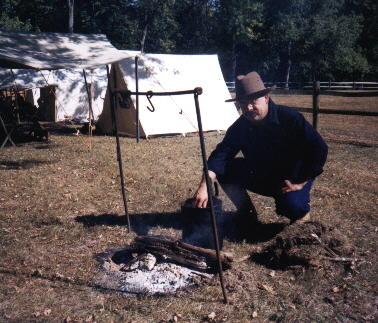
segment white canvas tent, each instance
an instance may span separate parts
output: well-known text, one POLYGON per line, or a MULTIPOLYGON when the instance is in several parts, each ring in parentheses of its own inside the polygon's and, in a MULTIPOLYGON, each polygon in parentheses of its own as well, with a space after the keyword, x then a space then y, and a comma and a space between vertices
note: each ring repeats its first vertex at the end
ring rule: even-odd
MULTIPOLYGON (((62 70, 53 71, 54 75, 56 88, 56 95, 58 107, 57 120, 60 121, 66 119, 82 119, 88 117, 88 98, 85 83, 83 79, 83 71, 76 69, 62 70)), ((107 85, 107 76, 106 67, 102 66, 94 69, 86 69, 87 81, 91 86, 92 92, 92 106, 94 119, 97 120, 100 114, 102 113, 107 85)))
MULTIPOLYGON (((224 102, 231 97, 223 78, 217 55, 184 55, 162 54, 143 54, 133 51, 122 51, 130 57, 139 56, 138 72, 139 76, 139 92, 149 91, 162 92, 170 91, 191 90, 197 87, 202 87, 204 93, 199 96, 203 129, 204 131, 219 130, 225 130, 240 116, 233 104, 224 102)), ((152 97, 151 100, 155 108, 153 113, 147 107, 151 107, 145 95, 139 97, 139 115, 141 136, 147 137, 152 135, 167 134, 184 134, 198 131, 193 95, 182 95, 180 96, 152 97)), ((115 73, 117 82, 115 88, 120 89, 135 91, 135 61, 132 57, 112 65, 111 76, 112 81, 115 73)), ((117 111, 118 129, 119 133, 134 136, 136 132, 136 125, 135 96, 133 96, 128 109, 118 107, 117 111)), ((107 94, 103 111, 99 118, 97 125, 103 132, 112 133, 109 96, 107 94)))
MULTIPOLYGON (((9 69, 0 69, 0 90, 15 87, 18 89, 31 89, 33 93, 33 101, 34 105, 38 106, 37 102, 40 96, 39 89, 48 86, 55 86, 55 92, 56 116, 54 121, 61 121, 69 119, 84 119, 88 117, 89 109, 88 98, 82 69, 66 69, 50 71, 42 71, 19 69, 12 70, 13 75, 9 69)), ((107 76, 106 67, 100 67, 93 69, 86 69, 87 82, 89 83, 92 89, 92 100, 93 116, 95 121, 102 112, 107 85, 107 76)))
MULTIPOLYGON (((94 35, 47 33, 16 33, 0 31, 0 66, 6 69, 0 70, 0 89, 9 88, 15 86, 22 89, 29 88, 38 88, 52 85, 56 87, 55 95, 56 99, 56 116, 54 121, 76 118, 80 119, 88 116, 88 99, 82 69, 86 69, 88 83, 92 85, 93 98, 92 103, 95 120, 102 111, 107 84, 106 65, 128 57, 127 53, 119 51, 110 44, 105 35, 94 35)), ((35 105, 39 96, 39 91, 33 91, 35 105)))
POLYGON ((39 71, 24 69, 20 70, 16 69, 10 70, 12 69, 4 69, 0 68, 0 90, 11 89, 9 88, 16 87, 19 89, 33 89, 42 87, 46 86, 46 82, 45 77, 50 80, 49 74, 51 73, 48 71, 39 71))

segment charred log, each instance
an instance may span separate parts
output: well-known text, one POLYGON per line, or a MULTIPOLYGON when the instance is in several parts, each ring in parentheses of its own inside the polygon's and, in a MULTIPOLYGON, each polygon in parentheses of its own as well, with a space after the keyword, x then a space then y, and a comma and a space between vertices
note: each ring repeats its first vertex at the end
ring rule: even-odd
MULTIPOLYGON (((166 237, 156 236, 140 236, 135 239, 132 249, 139 253, 151 253, 161 259, 169 260, 181 265, 201 271, 214 271, 217 267, 217 262, 216 253, 214 250, 202 248, 185 243, 181 241, 166 237)), ((233 261, 232 256, 221 251, 220 256, 223 268, 227 269, 231 268, 231 262, 233 261)))

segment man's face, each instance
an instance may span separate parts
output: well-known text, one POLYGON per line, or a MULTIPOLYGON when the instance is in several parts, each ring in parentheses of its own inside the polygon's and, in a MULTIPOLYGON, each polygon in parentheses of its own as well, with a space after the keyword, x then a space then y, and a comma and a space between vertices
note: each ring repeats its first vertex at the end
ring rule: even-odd
POLYGON ((249 120, 253 122, 257 122, 262 120, 267 116, 268 112, 268 107, 269 97, 268 95, 256 99, 244 100, 240 100, 239 103, 241 109, 244 116, 249 120))

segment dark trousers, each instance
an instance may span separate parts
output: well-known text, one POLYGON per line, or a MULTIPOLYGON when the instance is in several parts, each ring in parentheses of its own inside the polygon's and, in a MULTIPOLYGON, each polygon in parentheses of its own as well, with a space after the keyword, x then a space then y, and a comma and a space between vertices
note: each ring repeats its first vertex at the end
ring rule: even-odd
POLYGON ((276 213, 286 217, 293 221, 294 221, 302 217, 310 211, 310 192, 313 184, 313 180, 309 180, 304 187, 300 190, 292 192, 284 193, 281 190, 284 185, 284 181, 276 178, 259 178, 257 174, 253 174, 247 166, 244 158, 235 158, 227 164, 225 175, 218 177, 218 180, 225 192, 238 209, 245 207, 245 198, 247 198, 246 190, 262 195, 274 198, 276 206, 276 213))

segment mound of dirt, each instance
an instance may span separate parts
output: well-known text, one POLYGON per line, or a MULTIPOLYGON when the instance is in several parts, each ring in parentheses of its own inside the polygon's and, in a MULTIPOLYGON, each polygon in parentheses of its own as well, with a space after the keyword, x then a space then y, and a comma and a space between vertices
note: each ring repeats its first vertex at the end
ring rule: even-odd
POLYGON ((318 222, 309 222, 302 224, 296 224, 286 227, 276 238, 273 243, 267 246, 263 251, 252 255, 252 260, 273 269, 280 269, 284 270, 298 267, 298 266, 307 268, 323 266, 331 260, 337 261, 351 256, 353 252, 352 246, 348 242, 338 230, 334 228, 329 228, 318 222))

